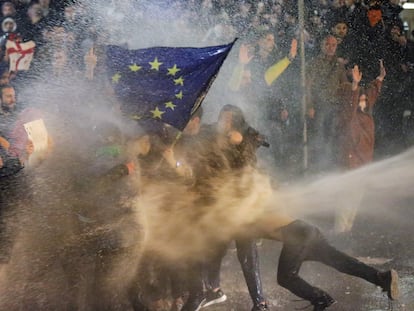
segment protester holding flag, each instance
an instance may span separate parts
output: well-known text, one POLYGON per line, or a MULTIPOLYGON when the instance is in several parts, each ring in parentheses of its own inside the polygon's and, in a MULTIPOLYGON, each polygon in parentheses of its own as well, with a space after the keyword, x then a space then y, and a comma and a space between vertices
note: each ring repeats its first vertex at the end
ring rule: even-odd
MULTIPOLYGON (((109 46, 107 50, 107 67, 115 93, 121 102, 121 110, 128 117, 138 121, 148 132, 156 132, 162 137, 166 129, 165 124, 169 124, 180 131, 184 131, 193 114, 200 106, 210 86, 213 82, 222 64, 233 46, 234 42, 226 45, 202 48, 171 48, 163 47, 135 50, 129 50, 115 46, 109 46)), ((171 149, 166 149, 165 142, 160 142, 162 146, 156 143, 151 154, 158 153, 164 156, 167 164, 171 165, 173 172, 185 178, 192 178, 191 166, 175 160, 171 149)), ((152 164, 144 165, 156 170, 145 168, 153 175, 157 173, 163 176, 171 174, 162 162, 155 169, 152 164)), ((132 294, 131 301, 136 308, 142 304, 136 296, 139 290, 132 286, 132 294)), ((195 277, 200 276, 199 263, 190 263, 191 267, 197 269, 194 273, 195 277)), ((199 281, 193 281, 191 286, 193 290, 198 291, 193 287, 201 285, 199 281)), ((138 275, 137 279, 143 278, 138 275)))
MULTIPOLYGON (((170 252, 164 256, 181 259, 183 253, 199 261, 202 248, 204 256, 207 250, 194 243, 196 238, 212 245, 220 245, 234 238, 245 238, 260 237, 280 241, 284 243, 278 266, 278 283, 298 296, 309 301, 316 311, 324 310, 336 302, 331 296, 322 290, 309 284, 298 275, 303 262, 307 260, 319 261, 347 274, 362 278, 382 288, 391 300, 398 298, 398 274, 393 270, 382 272, 359 261, 337 250, 328 243, 318 228, 293 217, 280 206, 275 205, 269 178, 254 168, 254 153, 252 148, 239 149, 247 139, 246 132, 228 132, 228 125, 224 121, 223 128, 227 134, 227 144, 217 137, 204 140, 205 146, 209 153, 224 155, 225 161, 219 162, 217 158, 204 157, 198 165, 205 172, 215 172, 199 176, 200 185, 196 182, 191 193, 185 184, 174 185, 168 182, 162 192, 156 186, 156 195, 161 197, 160 207, 153 200, 151 208, 144 211, 146 229, 152 238, 151 243, 147 242, 150 249, 164 251, 181 248, 181 253, 170 252), (183 224, 197 228, 218 225, 210 218, 215 216, 214 211, 220 211, 220 219, 212 218, 218 221, 226 221, 234 225, 227 228, 221 228, 223 235, 208 235, 206 231, 202 237, 191 233, 191 228, 183 228, 183 224), (237 218, 238 208, 241 214, 249 212, 249 219, 237 218), (231 204, 227 203, 224 194, 231 197, 231 204), (187 253, 190 248, 194 253, 187 253), (179 217, 171 221, 174 216, 179 217)), ((187 124, 193 109, 200 103, 232 44, 227 46, 191 50, 158 48, 130 51, 115 47, 109 49, 109 69, 117 95, 129 100, 124 107, 124 112, 137 119, 160 120, 182 130, 187 124), (172 56, 176 57, 178 51, 186 63, 167 62, 166 50, 172 56), (187 79, 194 92, 188 94, 190 98, 189 102, 184 101, 186 91, 181 88, 187 79), (176 75, 186 65, 188 65, 177 80, 168 77, 176 75), (199 57, 206 51, 208 57, 194 58, 195 54, 199 57), (165 61, 167 70, 160 70, 165 61), (175 96, 175 101, 171 100, 171 91, 175 96), (142 70, 142 75, 134 75, 142 70)), ((197 311, 202 307, 203 297, 194 290, 182 310, 189 311, 197 311)), ((250 143, 257 148, 265 143, 258 135, 254 135, 250 143)), ((245 130, 241 116, 232 120, 236 129, 245 130)))
MULTIPOLYGON (((223 151, 230 167, 233 171, 242 170, 248 166, 256 167, 256 150, 261 146, 268 146, 264 137, 247 123, 241 109, 236 106, 230 105, 225 105, 220 112, 216 128, 218 140, 224 140, 223 146, 225 146, 223 151)), ((252 311, 263 311, 268 310, 268 308, 263 292, 259 266, 259 260, 256 242, 254 239, 246 238, 238 238, 236 242, 237 255, 242 268, 243 273, 253 305, 252 311)), ((208 306, 218 302, 224 301, 226 297, 220 288, 220 270, 221 262, 227 250, 228 244, 225 244, 221 247, 217 247, 217 251, 214 257, 206 264, 206 279, 205 281, 208 291, 206 295, 206 300, 203 306, 208 306)))

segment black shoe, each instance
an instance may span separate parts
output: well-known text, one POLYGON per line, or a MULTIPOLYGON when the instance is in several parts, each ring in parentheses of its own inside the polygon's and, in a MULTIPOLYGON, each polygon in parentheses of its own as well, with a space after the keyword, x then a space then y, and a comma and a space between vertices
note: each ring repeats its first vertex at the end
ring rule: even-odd
POLYGON ((335 301, 333 298, 326 294, 323 294, 325 295, 319 297, 312 302, 312 304, 314 307, 313 311, 322 311, 326 309, 330 306, 336 303, 336 299, 335 301))
POLYGON ((383 291, 387 293, 388 297, 390 300, 394 300, 398 299, 399 295, 398 275, 396 271, 392 268, 391 270, 384 272, 379 273, 380 286, 382 287, 383 291))
POLYGON ((254 306, 251 311, 268 311, 269 309, 266 303, 261 303, 259 304, 254 306))
POLYGON ((211 290, 207 291, 206 295, 206 299, 202 307, 205 308, 203 307, 211 306, 211 305, 223 302, 227 300, 227 296, 225 295, 221 289, 220 289, 216 291, 211 290))
POLYGON ((198 311, 203 307, 206 300, 204 296, 199 295, 192 297, 190 296, 187 301, 182 308, 181 311, 198 311))

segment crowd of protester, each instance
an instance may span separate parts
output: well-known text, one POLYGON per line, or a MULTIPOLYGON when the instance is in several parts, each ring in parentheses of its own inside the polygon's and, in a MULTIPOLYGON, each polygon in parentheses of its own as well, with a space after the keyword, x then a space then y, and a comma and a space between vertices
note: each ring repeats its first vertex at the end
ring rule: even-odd
MULTIPOLYGON (((329 2, 322 0, 318 2, 305 1, 305 28, 306 88, 301 88, 301 70, 297 52, 299 35, 297 2, 284 0, 264 1, 189 0, 160 3, 160 10, 165 6, 177 14, 173 24, 185 36, 194 36, 193 27, 200 40, 200 45, 225 44, 239 37, 238 56, 226 88, 228 103, 235 104, 241 99, 260 113, 259 123, 254 126, 268 138, 260 141, 260 145, 267 147, 265 162, 290 177, 296 176, 303 171, 303 134, 305 124, 308 135, 308 169, 314 173, 334 169, 352 169, 382 157, 396 153, 410 146, 412 142, 412 123, 413 43, 408 38, 399 14, 403 8, 394 0, 358 2, 351 0, 329 2), (302 114, 301 98, 306 93, 306 112, 302 114)), ((30 107, 30 103, 21 104, 16 98, 20 92, 42 77, 57 78, 71 76, 91 84, 112 97, 111 80, 105 73, 105 46, 117 36, 116 25, 112 28, 103 27, 102 21, 87 2, 39 0, 35 1, 5 1, 1 2, 0 77, 0 202, 12 201, 14 192, 10 190, 15 182, 23 183, 26 179, 20 172, 43 161, 53 149, 52 138, 47 137, 41 154, 34 147, 25 124, 43 119, 41 109, 30 107)), ((108 1, 112 16, 132 17, 145 24, 147 1, 108 1)), ((389 285, 392 276, 370 271, 376 277, 366 278, 390 292, 389 285)), ((335 301, 323 293, 324 300, 311 301, 316 310, 323 310, 335 301)), ((128 175, 134 168, 134 164, 126 163, 110 174, 128 175)), ((257 310, 268 310, 263 300, 252 295, 257 310)), ((104 155, 118 150, 105 148, 104 155)), ((317 240, 324 248, 328 248, 322 240, 317 240)), ((287 288, 292 280, 284 280, 287 288)), ((8 209, 2 208, 0 213, 7 213, 8 209)), ((250 251, 257 252, 252 243, 250 251)), ((42 122, 41 129, 48 129, 42 122)), ((243 139, 235 135, 234 140, 243 139)), ((353 226, 347 224, 346 231, 353 226)), ((305 230, 314 231, 304 225, 305 230)))
MULTIPOLYGON (((375 121, 375 153, 379 158, 385 155, 394 154, 410 145, 412 126, 411 116, 413 45, 408 37, 399 13, 404 9, 395 1, 359 1, 305 2, 305 46, 307 86, 307 121, 309 148, 309 167, 317 171, 323 168, 337 167, 339 146, 334 146, 336 122, 341 112, 341 100, 336 92, 342 82, 352 82, 351 70, 356 64, 362 73, 361 86, 365 86, 379 75, 379 60, 383 60, 387 74, 377 103, 371 112, 375 121), (321 150, 321 143, 328 145, 328 150, 321 150)), ((276 82, 266 85, 261 77, 266 69, 288 54, 292 39, 299 38, 297 2, 282 1, 193 1, 160 2, 160 10, 167 9, 171 11, 173 26, 183 35, 198 36, 202 45, 222 44, 238 37, 240 42, 247 47, 244 63, 243 78, 238 87, 228 86, 230 96, 239 95, 251 106, 257 106, 262 114, 259 129, 267 135, 271 141, 272 163, 291 171, 301 166, 303 154, 301 148, 294 148, 302 141, 303 123, 301 116, 302 95, 299 60, 289 57, 289 63, 276 82)), ((78 1, 41 1, 3 1, 1 15, 1 84, 12 84, 17 91, 42 75, 49 74, 56 77, 68 74, 74 74, 88 80, 93 80, 105 89, 111 89, 105 74, 104 47, 117 36, 117 27, 104 27, 102 17, 98 19, 92 5, 78 1)), ((132 18, 141 23, 148 21, 150 2, 144 1, 104 2, 109 8, 106 22, 112 23, 112 18, 132 18)))

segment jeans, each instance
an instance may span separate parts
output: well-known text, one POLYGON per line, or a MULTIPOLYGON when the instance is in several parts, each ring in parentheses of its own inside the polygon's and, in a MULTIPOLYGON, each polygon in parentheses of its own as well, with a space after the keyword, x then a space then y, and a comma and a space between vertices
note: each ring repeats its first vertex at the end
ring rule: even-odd
POLYGON ((301 266, 304 261, 317 261, 325 264, 343 273, 361 278, 376 285, 380 285, 379 274, 378 270, 365 264, 346 254, 339 251, 330 245, 328 243, 317 228, 299 220, 281 228, 283 246, 279 261, 277 277, 279 284, 289 290, 296 295, 311 302, 316 302, 320 297, 328 295, 320 289, 314 287, 308 283, 299 276, 299 271, 301 266))
MULTIPOLYGON (((248 290, 254 305, 257 305, 265 301, 263 294, 259 265, 258 253, 255 240, 249 239, 236 240, 237 255, 241 266, 248 290)), ((219 247, 215 255, 205 266, 205 281, 207 289, 214 290, 212 289, 220 288, 220 270, 222 258, 225 256, 228 246, 227 244, 226 244, 219 247)))

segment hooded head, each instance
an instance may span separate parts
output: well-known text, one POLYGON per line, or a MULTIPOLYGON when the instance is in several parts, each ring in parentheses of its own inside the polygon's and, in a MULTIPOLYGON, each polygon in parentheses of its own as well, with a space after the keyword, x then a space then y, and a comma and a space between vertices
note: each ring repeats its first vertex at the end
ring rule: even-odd
POLYGON ((224 105, 219 114, 218 123, 219 129, 224 132, 227 132, 231 130, 235 130, 243 133, 247 126, 242 110, 238 107, 233 105, 224 105))
POLYGON ((17 25, 14 19, 10 17, 6 17, 2 22, 1 26, 3 33, 12 33, 16 31, 17 27, 17 25))

